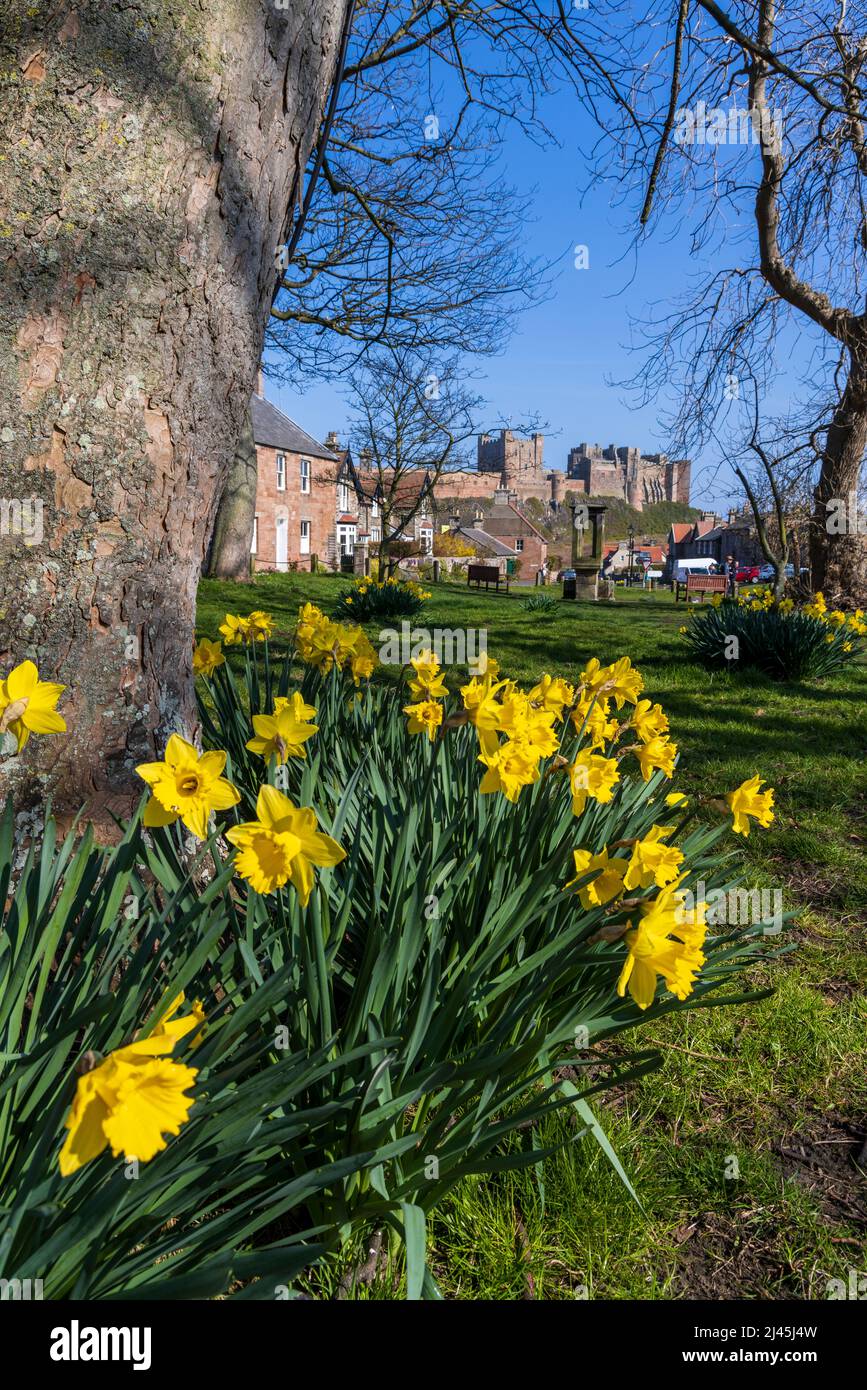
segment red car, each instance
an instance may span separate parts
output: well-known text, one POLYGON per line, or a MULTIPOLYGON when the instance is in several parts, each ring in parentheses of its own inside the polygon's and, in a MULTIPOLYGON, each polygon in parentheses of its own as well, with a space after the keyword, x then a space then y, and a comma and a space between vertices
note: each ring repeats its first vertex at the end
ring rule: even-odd
POLYGON ((754 566, 742 566, 737 569, 736 578, 736 583, 755 583, 759 581, 760 573, 760 567, 756 565, 754 566))

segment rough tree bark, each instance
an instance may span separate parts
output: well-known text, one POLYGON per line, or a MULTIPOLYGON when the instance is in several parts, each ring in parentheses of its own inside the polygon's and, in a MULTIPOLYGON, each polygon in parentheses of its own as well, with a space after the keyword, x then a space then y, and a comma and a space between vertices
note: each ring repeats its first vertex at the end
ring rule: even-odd
POLYGON ((235 452, 231 461, 223 490, 219 500, 211 543, 208 573, 211 577, 241 581, 249 577, 252 540, 253 536, 257 485, 257 457, 251 415, 248 408, 235 452))
POLYGON ((196 731, 191 655, 196 588, 219 494, 248 407, 274 285, 274 250, 284 237, 332 75, 347 0, 293 0, 290 9, 257 0, 82 0, 37 7, 24 0, 7 0, 0 49, 0 257, 4 269, 0 319, 0 498, 33 500, 42 506, 42 544, 4 536, 0 569, 0 671, 29 656, 45 678, 64 682, 68 735, 31 740, 22 757, 4 761, 0 779, 24 800, 51 792, 60 808, 87 805, 96 819, 128 808, 141 789, 131 770, 138 761, 160 756, 170 730, 196 731))

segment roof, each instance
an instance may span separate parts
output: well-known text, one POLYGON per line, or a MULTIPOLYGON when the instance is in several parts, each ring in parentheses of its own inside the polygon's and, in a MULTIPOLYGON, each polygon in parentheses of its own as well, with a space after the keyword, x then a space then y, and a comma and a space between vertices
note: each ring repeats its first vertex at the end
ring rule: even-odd
POLYGON ((688 522, 672 523, 671 528, 671 534, 675 542, 679 542, 687 538, 693 529, 694 523, 688 522))
POLYGON ((302 455, 315 457, 337 462, 337 456, 317 441, 274 405, 263 398, 253 394, 251 398, 251 417, 255 444, 271 447, 302 455))
POLYGON ((507 546, 494 536, 478 527, 457 527, 455 533, 462 535, 475 544, 480 545, 489 550, 496 556, 514 557, 517 553, 513 548, 507 546))
POLYGON ((485 528, 490 528, 490 535, 513 535, 519 533, 515 523, 516 519, 531 533, 544 542, 547 538, 522 511, 513 503, 496 501, 484 517, 485 528))
POLYGON ((700 520, 695 523, 695 538, 701 538, 709 534, 714 531, 724 529, 712 518, 707 520, 700 520))
POLYGON ((338 516, 337 521, 338 524, 353 524, 357 523, 358 517, 353 514, 346 513, 338 516))

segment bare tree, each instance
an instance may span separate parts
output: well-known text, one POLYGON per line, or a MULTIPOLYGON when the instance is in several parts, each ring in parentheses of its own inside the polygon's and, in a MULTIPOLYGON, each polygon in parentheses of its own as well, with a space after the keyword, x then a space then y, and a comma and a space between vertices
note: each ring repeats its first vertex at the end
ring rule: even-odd
POLYGON ((381 516, 379 555, 382 567, 392 574, 402 551, 400 540, 424 506, 433 504, 437 482, 444 474, 467 463, 465 444, 476 432, 481 401, 466 388, 466 374, 455 360, 448 361, 434 373, 423 362, 404 351, 374 353, 352 377, 353 417, 350 438, 363 493, 369 501, 377 500, 381 516))
MULTIPOLYGON (((632 59, 617 71, 642 134, 631 120, 614 121, 606 159, 613 157, 622 196, 635 202, 645 234, 676 211, 691 219, 693 251, 729 262, 657 323, 651 346, 656 360, 646 368, 642 384, 651 391, 670 387, 677 350, 682 401, 675 409, 682 435, 695 444, 726 394, 736 357, 770 379, 796 332, 815 346, 807 392, 814 391, 818 370, 831 408, 823 436, 818 441, 812 548, 813 582, 838 596, 861 596, 867 587, 867 543, 854 527, 834 534, 826 524, 830 502, 857 492, 867 441, 867 315, 864 304, 864 271, 867 246, 867 155, 861 86, 867 54, 864 0, 794 0, 783 10, 772 0, 733 0, 727 7, 710 0, 650 0, 633 19, 632 59)), ((620 6, 606 9, 615 33, 620 6)), ((618 50, 606 50, 613 75, 618 50)))

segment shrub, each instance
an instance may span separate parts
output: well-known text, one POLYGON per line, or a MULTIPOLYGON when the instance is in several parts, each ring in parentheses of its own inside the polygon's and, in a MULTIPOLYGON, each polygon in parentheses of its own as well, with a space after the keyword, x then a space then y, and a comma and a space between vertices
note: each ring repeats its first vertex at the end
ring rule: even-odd
MULTIPOLYGON (((681 794, 665 792, 678 757, 660 707, 640 698, 642 680, 626 658, 607 668, 590 661, 577 688, 544 674, 529 692, 500 677, 494 661, 459 692, 449 691, 433 656, 416 657, 407 689, 369 681, 376 656, 360 628, 336 623, 306 603, 295 631, 295 653, 272 662, 267 613, 225 622, 230 642, 245 642, 245 673, 239 689, 216 643, 196 653, 207 753, 173 736, 161 762, 141 765, 151 797, 115 850, 95 850, 87 836, 56 846, 51 821, 12 888, 12 808, 1 825, 0 1053, 3 1278, 43 1277, 47 1297, 232 1297, 270 1299, 321 1261, 342 1262, 373 1227, 385 1228, 405 1263, 407 1297, 438 1297, 425 1257, 426 1219, 444 1195, 468 1176, 539 1164, 549 1151, 534 1140, 537 1124, 557 1110, 573 1110, 629 1186, 589 1104, 594 1095, 637 1078, 661 1063, 654 1048, 605 1041, 674 1011, 759 997, 731 992, 735 972, 772 949, 760 922, 734 928, 714 921, 697 889, 724 891, 738 880, 722 824, 703 824, 681 794), (188 1069, 186 1111, 141 1165, 121 1132, 125 1099, 110 1078, 96 1094, 86 1076, 124 1055, 126 1069, 188 1069), (88 1153, 73 1097, 98 1099, 107 1146, 88 1153), (57 1163, 67 1120, 81 1163, 62 1177, 57 1163)), ((737 833, 772 820, 772 796, 755 777, 728 797, 737 833)), ((0 707, 9 708, 17 683, 0 681, 0 707)), ((43 687, 43 704, 57 703, 56 686, 43 687)))
POLYGON ((822 677, 834 673, 852 662, 862 648, 867 626, 860 611, 848 615, 839 610, 828 611, 822 594, 817 594, 811 602, 799 608, 791 597, 776 603, 770 591, 754 591, 735 600, 715 598, 708 607, 692 608, 690 624, 681 630, 687 644, 707 668, 754 668, 780 681, 822 677))
POLYGON ((342 591, 334 608, 335 616, 359 623, 381 619, 413 616, 420 610, 425 600, 430 598, 430 593, 413 580, 390 578, 380 582, 367 577, 357 579, 352 589, 342 591))
POLYGON ((560 600, 558 596, 539 592, 522 601, 522 607, 528 612, 551 617, 556 615, 560 607, 560 600))

